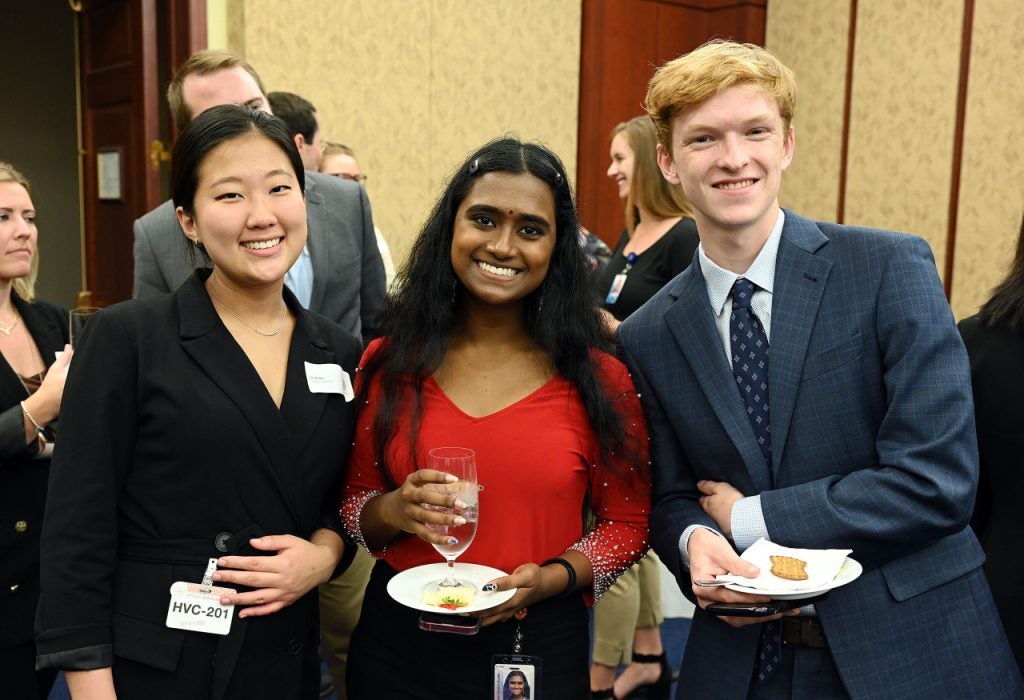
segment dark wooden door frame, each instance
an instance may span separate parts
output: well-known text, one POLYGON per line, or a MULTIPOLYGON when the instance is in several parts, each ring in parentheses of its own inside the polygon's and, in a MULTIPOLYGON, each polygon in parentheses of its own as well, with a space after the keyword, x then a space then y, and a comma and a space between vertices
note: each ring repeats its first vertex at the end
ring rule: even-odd
POLYGON ((156 139, 168 143, 170 136, 164 92, 170 72, 196 50, 206 47, 206 0, 85 0, 71 6, 76 10, 79 41, 80 106, 83 209, 83 253, 84 287, 81 302, 104 306, 130 297, 133 277, 131 222, 164 200, 162 164, 150 164, 150 146, 156 139), (113 170, 119 174, 119 187, 101 193, 97 166, 98 154, 114 164, 113 170))
POLYGON ((577 194, 581 223, 613 246, 624 226, 623 207, 612 184, 606 176, 610 132, 616 124, 642 113, 647 83, 657 67, 717 36, 764 45, 767 0, 586 0, 582 5, 578 148, 577 155, 577 194))

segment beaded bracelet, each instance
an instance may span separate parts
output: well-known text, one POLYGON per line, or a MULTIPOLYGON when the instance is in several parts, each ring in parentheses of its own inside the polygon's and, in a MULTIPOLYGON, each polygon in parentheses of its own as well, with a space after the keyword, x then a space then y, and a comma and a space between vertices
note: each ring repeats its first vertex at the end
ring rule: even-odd
POLYGON ((23 400, 20 403, 24 416, 28 418, 28 419, 34 427, 37 433, 40 434, 44 432, 44 428, 37 422, 28 410, 23 400))
POLYGON ((38 452, 42 452, 46 445, 47 444, 46 431, 34 418, 28 410, 24 401, 20 401, 20 405, 22 409, 24 417, 28 418, 29 422, 33 425, 36 432, 38 449, 38 452))
POLYGON ((577 579, 576 571, 570 562, 565 559, 560 557, 545 560, 541 565, 542 567, 551 564, 558 564, 565 568, 568 575, 568 580, 565 588, 562 592, 555 596, 555 598, 563 598, 568 596, 575 592, 577 579))

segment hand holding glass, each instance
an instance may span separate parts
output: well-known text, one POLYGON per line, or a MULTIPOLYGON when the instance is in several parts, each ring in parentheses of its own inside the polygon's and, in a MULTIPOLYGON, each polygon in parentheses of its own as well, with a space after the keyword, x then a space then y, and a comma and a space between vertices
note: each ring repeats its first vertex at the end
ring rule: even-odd
POLYGON ((455 447, 444 447, 430 450, 428 457, 428 468, 451 474, 459 480, 452 483, 431 485, 452 495, 458 500, 465 504, 465 508, 448 508, 431 505, 431 509, 460 516, 466 520, 462 525, 429 524, 429 528, 436 533, 455 540, 453 544, 433 544, 434 548, 446 558, 448 565, 447 574, 444 579, 428 586, 431 590, 456 587, 464 587, 477 588, 471 583, 458 581, 454 574, 454 562, 471 544, 476 534, 479 508, 479 490, 475 460, 475 454, 471 449, 455 447))

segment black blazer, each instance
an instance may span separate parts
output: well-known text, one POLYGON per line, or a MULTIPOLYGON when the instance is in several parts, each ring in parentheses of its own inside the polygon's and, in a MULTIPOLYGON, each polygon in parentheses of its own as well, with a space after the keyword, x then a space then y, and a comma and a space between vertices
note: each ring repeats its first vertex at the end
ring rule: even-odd
POLYGON ((39 664, 68 669, 113 667, 117 683, 120 658, 152 670, 153 684, 174 685, 178 697, 222 697, 239 660, 259 659, 262 667, 275 671, 251 696, 292 697, 296 689, 275 690, 293 683, 310 654, 315 662, 316 590, 274 615, 243 620, 235 616, 227 638, 166 628, 170 584, 176 581, 200 581, 208 558, 245 546, 250 533, 309 535, 323 525, 341 531, 338 515, 340 485, 352 440, 355 404, 339 394, 310 393, 304 363, 334 363, 353 374, 360 356, 360 342, 330 321, 302 309, 286 288, 283 296, 298 319, 289 350, 286 386, 280 409, 276 407, 251 363, 218 317, 202 284, 210 270, 199 270, 173 294, 116 304, 94 317, 78 345, 65 392, 60 446, 54 456, 43 538, 42 592, 37 620, 39 664), (213 681, 193 680, 199 689, 187 685, 198 654, 205 655, 198 666, 209 670, 215 653, 213 681))
POLYGON ((970 357, 980 461, 980 479, 972 524, 987 555, 985 567, 994 598, 1018 664, 1024 670, 1024 559, 1021 555, 1021 540, 1024 536, 1024 456, 1024 433, 1021 428, 1024 418, 1024 405, 1020 402, 1024 387, 1024 337, 1002 326, 986 327, 977 315, 960 321, 959 327, 970 357))
MULTIPOLYGON (((35 446, 25 446, 23 412, 19 403, 28 396, 23 384, 4 358, 0 355, 0 621, 0 648, 6 648, 29 641, 33 638, 33 619, 39 591, 39 543, 50 463, 49 459, 34 459, 35 446)), ((44 301, 27 302, 12 293, 13 302, 48 367, 53 363, 56 351, 62 351, 68 340, 68 319, 66 310, 44 301)))

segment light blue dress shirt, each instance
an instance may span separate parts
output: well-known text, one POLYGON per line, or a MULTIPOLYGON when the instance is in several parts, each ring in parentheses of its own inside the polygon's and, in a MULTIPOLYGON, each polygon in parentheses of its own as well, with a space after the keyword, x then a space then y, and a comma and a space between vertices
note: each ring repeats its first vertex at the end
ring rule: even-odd
POLYGON ((295 295, 303 308, 308 309, 310 305, 313 285, 313 269, 307 243, 303 248, 298 258, 286 274, 285 283, 295 295))

